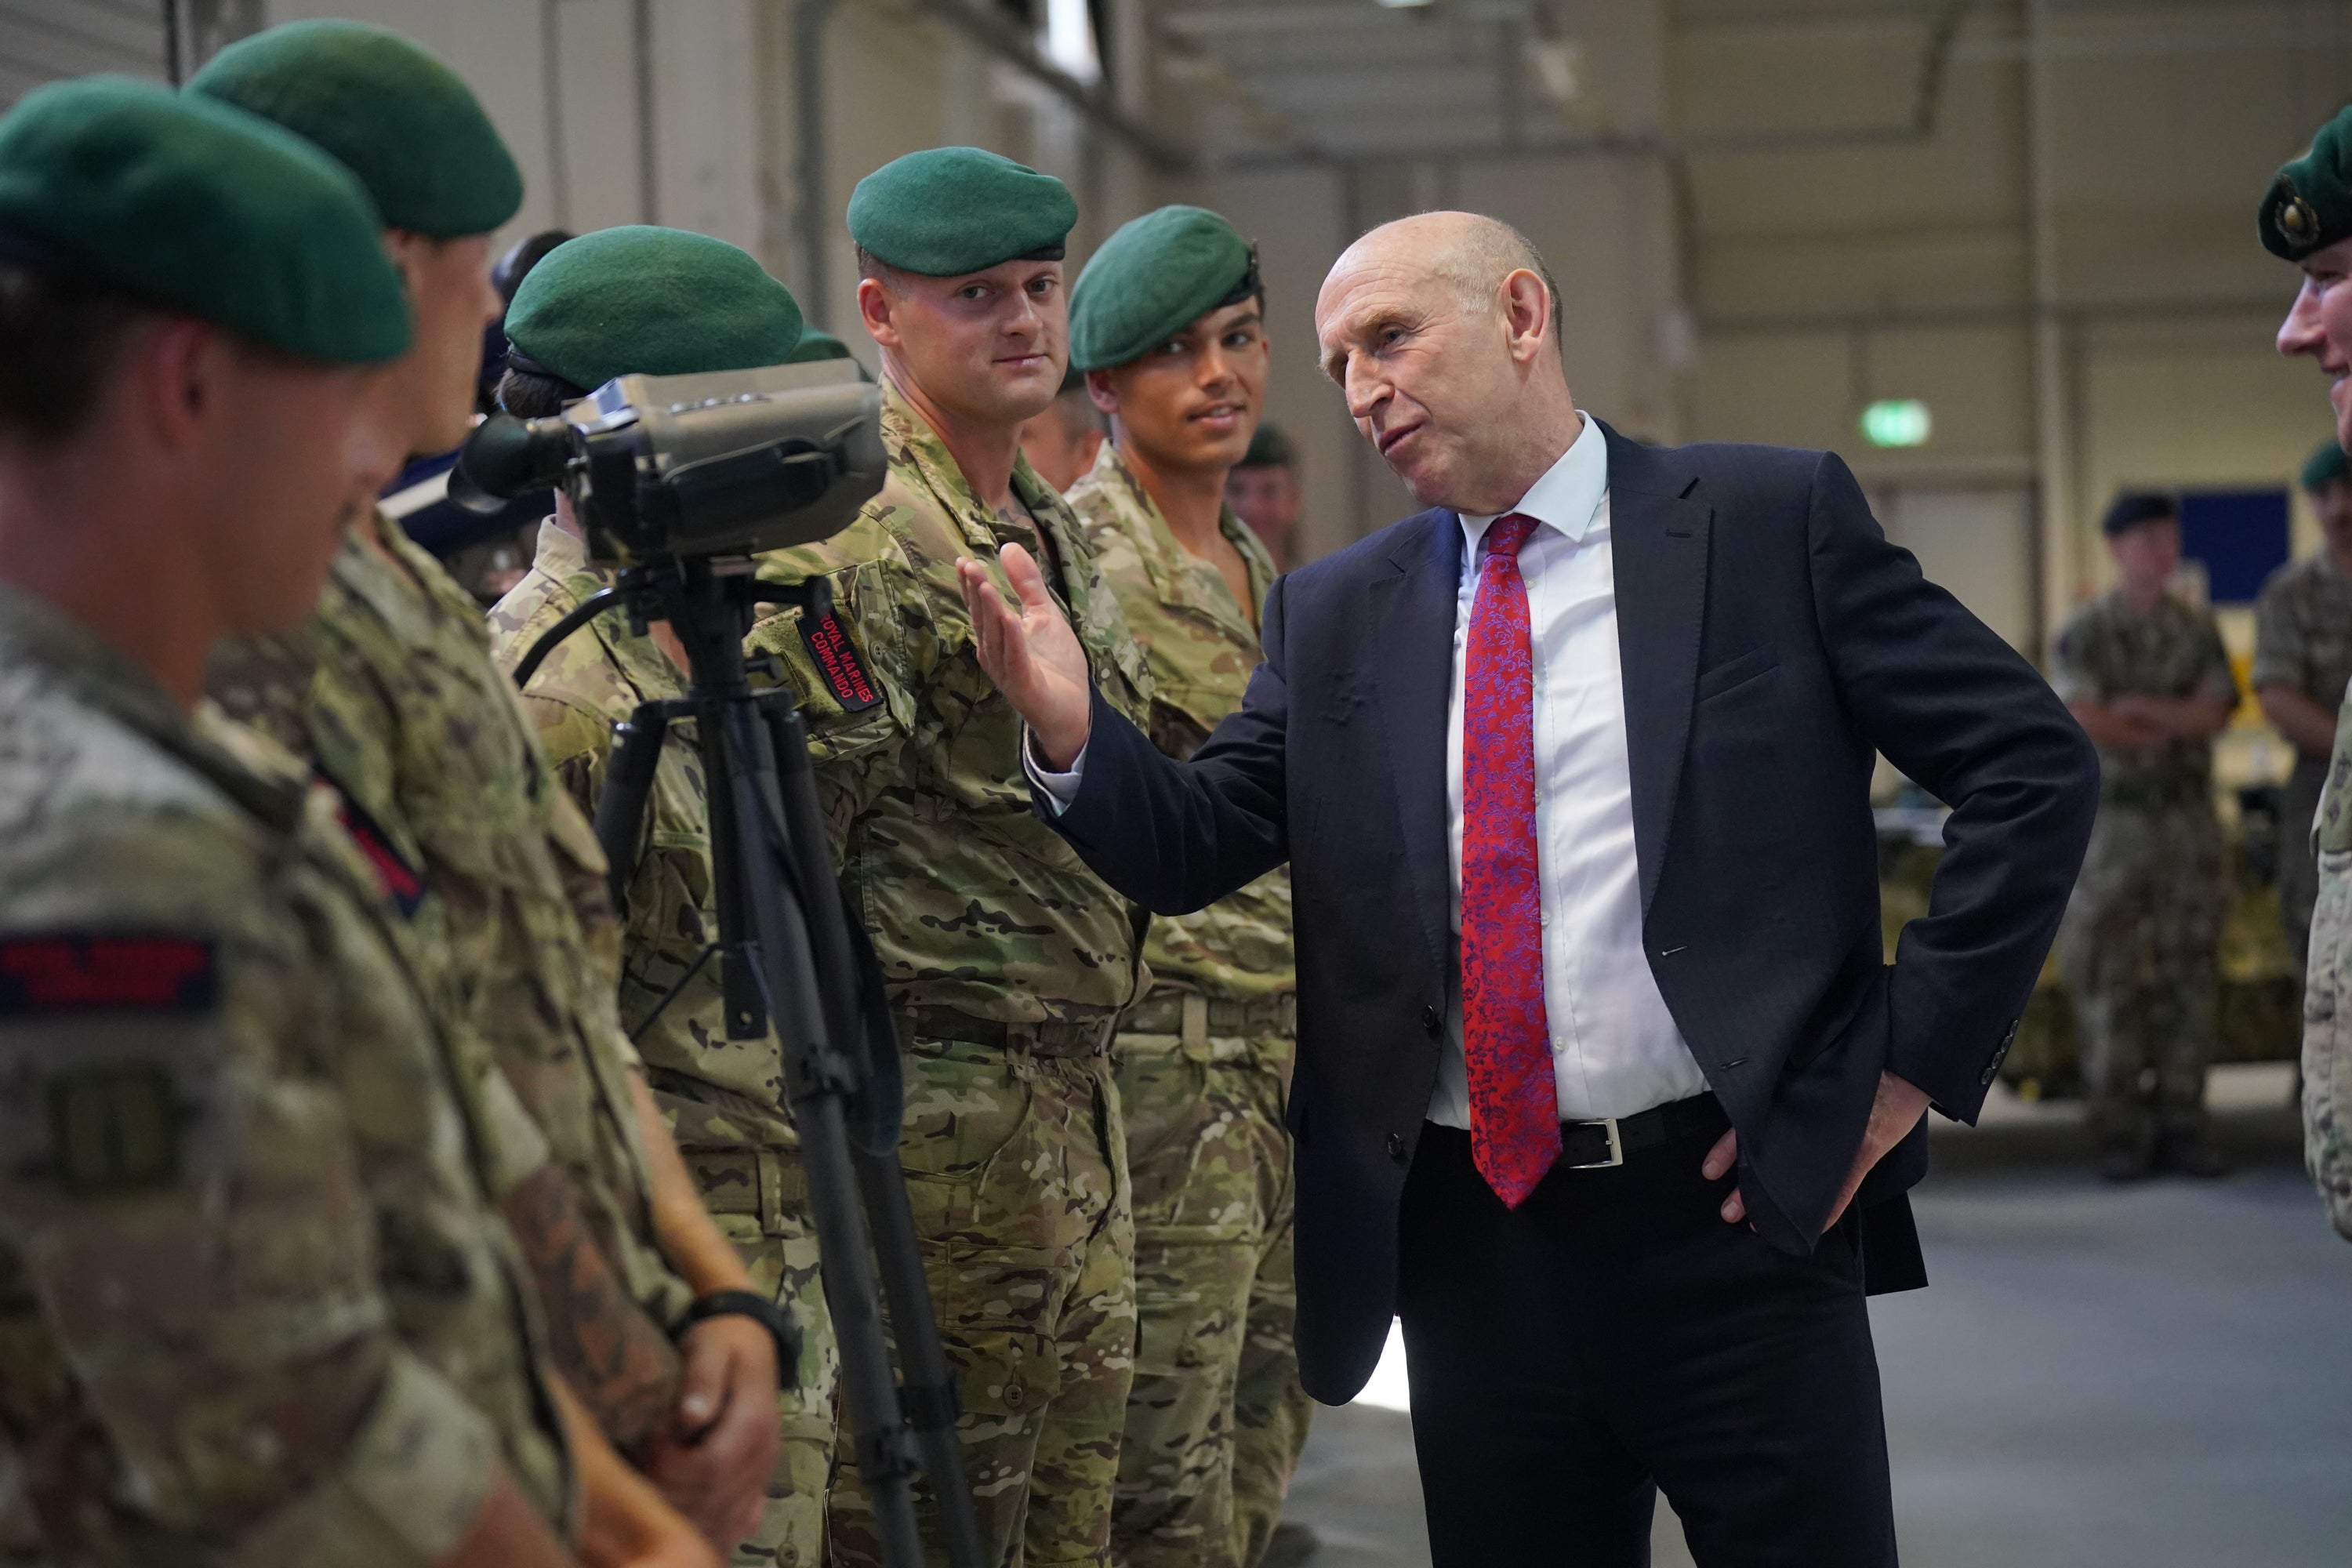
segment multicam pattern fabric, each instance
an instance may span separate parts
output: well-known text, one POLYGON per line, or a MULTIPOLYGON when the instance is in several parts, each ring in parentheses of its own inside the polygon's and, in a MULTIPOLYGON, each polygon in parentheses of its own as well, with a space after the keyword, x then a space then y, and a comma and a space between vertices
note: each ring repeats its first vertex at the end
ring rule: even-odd
MULTIPOLYGON (((2193 1137, 2201 1127, 2205 1072, 2212 1055, 2222 893, 2220 832, 2210 800, 2210 745, 2175 741, 2152 752, 2101 747, 2102 800, 2084 866, 2057 938, 2056 952, 2083 1039, 2083 1068, 2095 1135, 2106 1149, 2145 1154, 2158 1135, 2193 1137)), ((2130 693, 2169 698, 2235 695, 2235 682, 2211 616, 2167 597, 2147 616, 2136 615, 2113 590, 2070 616, 2055 641, 2051 679, 2063 700, 2105 702, 2130 693)))
POLYGON ((1560 1152, 1561 1138, 1545 997, 1533 753, 1534 689, 1528 603, 1517 556, 1537 525, 1533 518, 1515 513, 1496 520, 1486 532, 1484 562, 1467 630, 1463 752, 1461 970, 1469 1107, 1475 1165, 1507 1207, 1515 1208, 1537 1187, 1560 1152))
MULTIPOLYGON (((653 1246, 644 1157, 626 1073, 633 1060, 615 1012, 618 931, 604 886, 604 861, 585 817, 555 781, 506 678, 492 662, 479 609, 389 518, 378 517, 389 560, 351 536, 339 554, 319 615, 295 637, 235 646, 216 657, 206 687, 233 714, 249 719, 320 771, 347 797, 388 859, 423 880, 411 933, 473 1104, 495 1104, 487 1078, 502 1071, 553 1155, 572 1175, 591 1225, 635 1298, 657 1323, 673 1322, 692 1297, 653 1246)), ((530 1168, 528 1131, 478 1113, 486 1181, 500 1194, 530 1168)))
MULTIPOLYGON (((784 1105, 779 1049, 772 1034, 748 1040, 729 1039, 719 962, 706 953, 719 933, 705 777, 693 721, 670 726, 655 772, 636 859, 627 883, 621 944, 620 1012, 642 1057, 654 1095, 717 1222, 743 1257, 759 1288, 792 1312, 803 1333, 803 1356, 793 1388, 779 1396, 784 1442, 766 1517, 734 1559, 747 1568, 814 1568, 821 1561, 838 1362, 792 1126, 784 1105)), ((613 728, 645 702, 684 697, 687 683, 659 647, 616 609, 577 631, 550 652, 522 692, 524 708, 558 776, 584 814, 594 815, 614 749, 613 728)), ((495 658, 509 671, 554 623, 607 584, 577 539, 551 519, 541 527, 532 570, 490 613, 495 658)))
POLYGON ((1306 1436, 1310 1404, 1296 1379, 1289 1137, 1281 1124, 1284 1077, 1273 1065, 1287 1060, 1296 1042, 1287 1035, 1247 1038, 1210 1037, 1192 1045, 1176 1037, 1120 1036, 1117 1075, 1127 1127, 1136 1215, 1138 1339, 1114 1506, 1115 1560, 1128 1568, 1249 1568, 1273 1530, 1306 1436))
MULTIPOLYGON (((1276 572, 1264 546, 1227 507, 1220 518, 1221 531, 1247 566, 1251 604, 1239 605, 1217 567, 1185 552, 1114 445, 1106 441, 1094 468, 1069 491, 1068 503, 1080 521, 1104 580, 1116 594, 1134 639, 1143 649, 1153 685, 1148 731, 1160 751, 1187 758, 1236 707, 1261 658, 1256 618, 1276 572)), ((1286 870, 1276 870, 1195 915, 1152 920, 1145 953, 1154 980, 1243 1000, 1296 991, 1290 887, 1286 870)))
MULTIPOLYGON (((1034 816, 1018 760, 1020 721, 979 667, 956 574, 960 559, 985 561, 1009 595, 994 558, 1007 542, 1029 548, 1067 611, 1108 701, 1139 720, 1150 697, 1141 657, 1067 507, 1020 460, 1012 485, 1025 517, 999 517, 980 502, 940 437, 886 381, 881 431, 891 459, 887 484, 848 529, 824 544, 763 556, 761 574, 779 581, 826 578, 836 604, 833 621, 805 626, 795 610, 756 626, 750 647, 776 656, 808 714, 820 790, 839 855, 900 1014, 933 1010, 1013 1026, 1104 1026, 1139 993, 1137 918, 1034 816)), ((1037 1032, 1014 1029, 1004 1046, 906 1037, 907 1130, 900 1152, 948 1352, 958 1370, 967 1464, 997 1563, 1101 1563, 1134 1335, 1131 1227, 1118 1112, 1106 1057, 1045 1056, 1037 1032)), ((876 1562, 869 1510, 845 1436, 829 1510, 830 1551, 838 1563, 876 1562)))
MULTIPOLYGON (((960 1381, 961 1448, 991 1563, 1038 1568, 1102 1567, 1110 1562, 1110 1505, 1133 1365, 1136 1318, 1127 1158, 1106 1057, 1056 1057, 917 1037, 904 1042, 908 1068, 906 1131, 900 1156, 943 1345, 960 1381)), ((829 1520, 831 1562, 837 1568, 882 1568, 847 1425, 843 1423, 829 1520)))
POLYGON ((2352 692, 2339 712, 2336 746, 2313 826, 2317 853, 2316 896, 2309 942, 2301 1061, 2304 1079, 2303 1106, 2306 1165, 2338 1233, 2352 1241, 2352 692))
POLYGON ((1002 519, 979 501, 941 439, 887 381, 881 429, 890 457, 889 481, 850 527, 825 543, 762 556, 761 574, 779 581, 827 577, 856 663, 880 700, 868 708, 844 707, 841 666, 820 669, 795 609, 754 626, 751 647, 777 655, 805 709, 818 759, 819 784, 850 888, 863 909, 898 1009, 944 1006, 978 1017, 1021 1023, 1108 1017, 1136 995, 1135 917, 1034 814, 1018 760, 1020 721, 979 667, 955 570, 961 558, 986 562, 1009 596, 995 556, 1004 543, 1021 542, 1036 557, 1071 617, 1107 700, 1141 722, 1151 690, 1140 655, 1066 505, 1020 461, 1013 483, 1028 520, 1002 519))
MULTIPOLYGON (((2325 551, 2278 568, 2264 584, 2256 605, 2255 652, 2249 683, 2256 689, 2283 683, 2332 711, 2343 703, 2352 675, 2352 582, 2325 551)), ((2310 831, 2328 770, 2328 756, 2300 752, 2281 795, 2278 891, 2290 952, 2300 967, 2308 945, 2316 886, 2316 858, 2310 842, 2310 831)))
POLYGON ((145 676, 40 606, 0 592, 0 1415, 10 1453, 13 1535, 29 1514, 47 1534, 47 1561, 128 1565, 183 1562, 372 1565, 436 1561, 466 1534, 500 1458, 550 1519, 562 1520, 569 1486, 559 1435, 545 1425, 519 1268, 467 1155, 467 1138, 429 1014, 393 934, 384 889, 337 826, 332 798, 261 742, 208 710, 191 722, 145 676))
MULTIPOLYGON (((2197 695, 2235 698, 2235 679, 2211 615, 2168 597, 2145 617, 2133 613, 2116 590, 2080 606, 2063 625, 2053 643, 2051 682, 2063 701, 2105 701, 2129 693, 2179 699, 2197 695)), ((2210 790, 2210 743, 2183 740, 2148 752, 2100 747, 2102 802, 2126 799, 2146 803, 2202 798, 2210 790)))
MULTIPOLYGON (((1139 1329, 1136 1381, 1129 1401, 1113 1518, 1115 1558, 1129 1568, 1159 1563, 1249 1565, 1265 1551, 1305 1440, 1311 1405, 1297 1382, 1293 1328, 1288 1136, 1279 1120, 1296 1041, 1289 1030, 1211 1036, 1202 1007, 1199 1037, 1122 1031, 1115 1046, 1116 1076, 1129 1135, 1135 1208, 1139 1329)), ((1250 605, 1237 604, 1222 572, 1184 550, 1117 447, 1109 445, 1067 497, 1148 659, 1155 689, 1150 732, 1163 752, 1184 758, 1238 705, 1261 654, 1255 621, 1276 573, 1264 547, 1227 508, 1219 523, 1247 567, 1250 605)), ((1295 992, 1288 874, 1280 869, 1195 915, 1153 921, 1146 949, 1160 1013, 1191 996, 1251 1004, 1295 992)))

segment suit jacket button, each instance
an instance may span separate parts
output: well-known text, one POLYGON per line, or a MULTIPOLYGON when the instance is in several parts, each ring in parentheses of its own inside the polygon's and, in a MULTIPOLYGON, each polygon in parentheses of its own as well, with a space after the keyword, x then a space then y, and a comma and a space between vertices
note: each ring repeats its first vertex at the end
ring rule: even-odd
POLYGON ((1386 1139, 1386 1149, 1391 1159, 1401 1162, 1406 1158, 1406 1149, 1403 1138, 1399 1133, 1390 1132, 1386 1139))
POLYGON ((1422 1017, 1424 1030, 1433 1037, 1441 1034, 1444 1021, 1442 1012, 1435 1005, 1424 1006, 1422 1017))

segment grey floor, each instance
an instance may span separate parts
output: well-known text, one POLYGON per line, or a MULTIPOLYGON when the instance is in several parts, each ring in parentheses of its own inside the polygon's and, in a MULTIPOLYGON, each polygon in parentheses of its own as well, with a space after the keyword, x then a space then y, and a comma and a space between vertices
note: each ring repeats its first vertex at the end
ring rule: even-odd
MULTIPOLYGON (((2296 1127, 2281 1072, 2239 1068, 2215 1085, 2220 1126, 2239 1173, 2216 1183, 2107 1187, 2090 1177, 2078 1119, 2069 1108, 2002 1105, 1983 1128, 1938 1133, 1936 1170, 1916 1202, 1933 1287, 1874 1302, 1904 1563, 1911 1568, 2344 1568, 2352 1563, 2352 1248, 2329 1230, 2300 1169, 2296 1127)), ((1429 1563, 1406 1415, 1361 1405, 1320 1412, 1289 1510, 1322 1537, 1314 1568, 1420 1568, 1429 1563)), ((1688 1564, 1677 1527, 1660 1509, 1656 1568, 1688 1564)))

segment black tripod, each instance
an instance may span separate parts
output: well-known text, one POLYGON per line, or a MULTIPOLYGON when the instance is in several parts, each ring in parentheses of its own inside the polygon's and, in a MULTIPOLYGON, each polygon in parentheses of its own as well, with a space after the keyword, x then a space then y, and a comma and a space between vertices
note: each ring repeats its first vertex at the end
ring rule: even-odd
POLYGON ((667 618, 687 650, 691 679, 687 698, 643 703, 623 726, 595 816, 618 903, 625 895, 666 730, 675 720, 693 719, 705 770, 719 935, 699 963, 719 956, 730 1038, 760 1038, 772 1020, 819 1242, 824 1292, 840 1347, 843 1386, 884 1559, 890 1568, 915 1568, 924 1561, 912 1496, 916 1469, 930 1473, 939 1536, 951 1568, 985 1568, 986 1558, 954 1428, 960 1402, 939 1335, 896 1152, 902 1101, 897 1044, 865 935, 847 908, 826 845, 803 721, 788 689, 752 690, 743 643, 758 603, 795 603, 814 618, 830 613, 829 585, 822 579, 788 586, 753 579, 751 562, 683 558, 626 569, 614 585, 589 597, 538 640, 513 672, 520 688, 554 646, 602 611, 625 606, 635 623, 667 618), (903 1375, 894 1370, 882 1310, 885 1300, 903 1375))

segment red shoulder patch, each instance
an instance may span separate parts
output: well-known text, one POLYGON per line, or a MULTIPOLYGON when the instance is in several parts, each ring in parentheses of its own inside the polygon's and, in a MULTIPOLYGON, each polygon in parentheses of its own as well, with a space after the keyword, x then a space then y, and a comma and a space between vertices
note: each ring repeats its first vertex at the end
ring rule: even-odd
POLYGON ((218 1005, 218 982, 215 946, 209 940, 162 934, 52 934, 0 939, 0 1016, 21 1016, 65 1012, 202 1012, 218 1005))
POLYGON ((835 611, 829 610, 822 616, 802 615, 799 624, 800 632, 815 669, 840 707, 846 712, 864 711, 880 704, 883 699, 870 679, 852 640, 835 611))
POLYGON ((426 889, 422 872, 401 855, 381 826, 344 792, 338 788, 340 823, 374 870, 381 891, 394 903, 404 918, 413 917, 423 901, 426 889))

